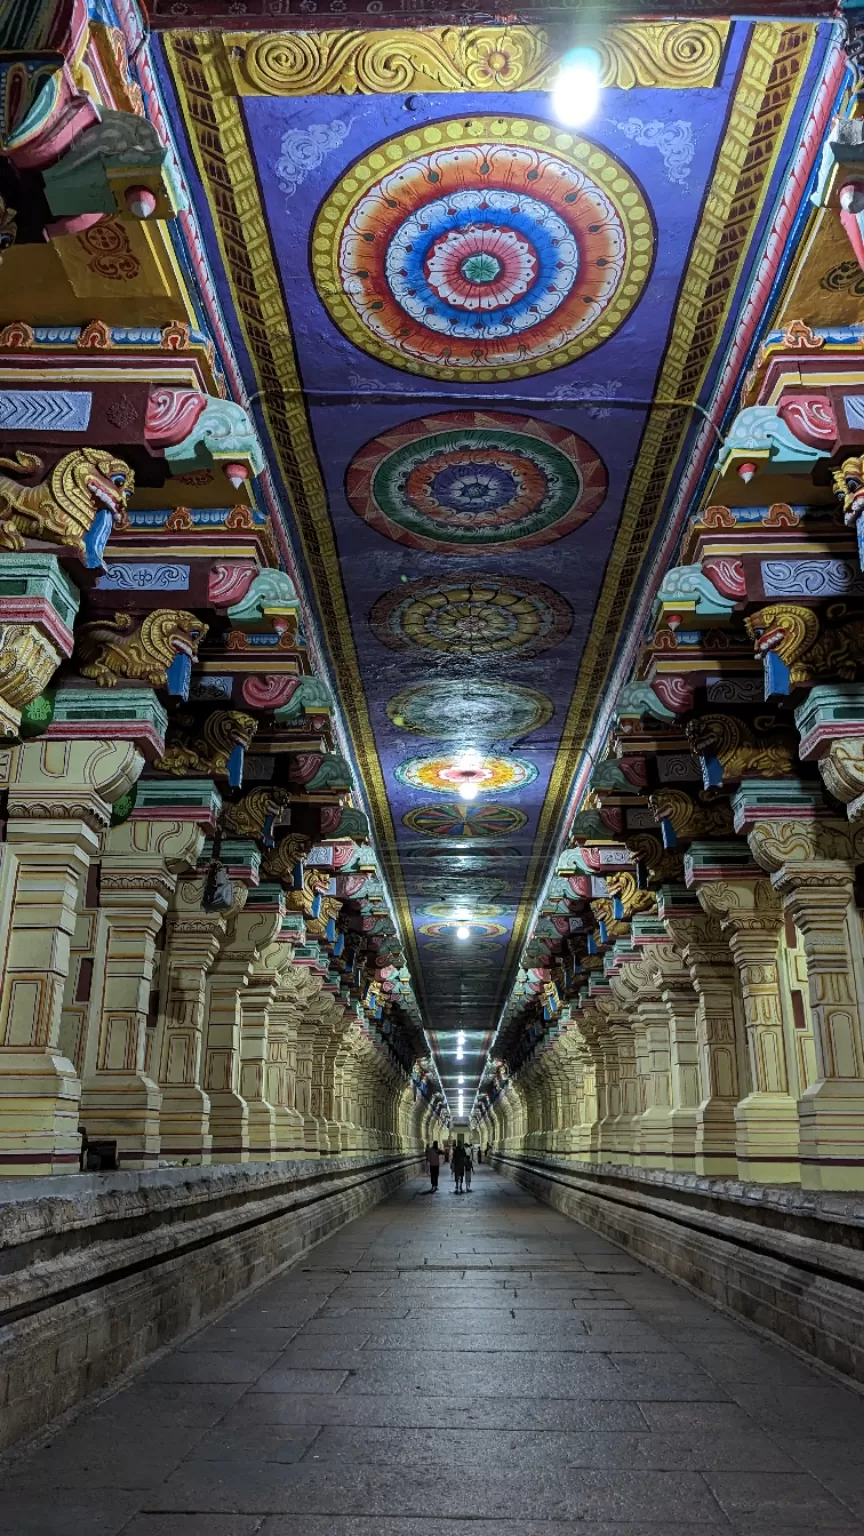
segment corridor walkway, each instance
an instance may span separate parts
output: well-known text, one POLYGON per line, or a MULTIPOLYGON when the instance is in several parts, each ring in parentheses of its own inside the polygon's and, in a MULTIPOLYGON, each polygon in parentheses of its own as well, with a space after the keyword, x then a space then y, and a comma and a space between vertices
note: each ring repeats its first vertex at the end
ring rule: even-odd
POLYGON ((226 1316, 159 1360, 131 1386, 77 1419, 44 1448, 6 1466, 0 1503, 0 1536, 335 1536, 681 1536, 704 1528, 779 1536, 806 1531, 864 1532, 864 1400, 721 1316, 590 1233, 481 1168, 470 1196, 456 1198, 447 1169, 436 1197, 418 1180, 337 1235, 226 1316))

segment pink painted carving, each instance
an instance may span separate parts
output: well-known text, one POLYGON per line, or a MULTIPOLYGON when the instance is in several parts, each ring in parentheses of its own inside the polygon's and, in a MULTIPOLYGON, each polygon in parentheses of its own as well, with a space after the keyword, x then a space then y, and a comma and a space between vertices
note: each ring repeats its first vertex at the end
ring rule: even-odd
POLYGON ((682 676, 663 676, 654 679, 652 683, 653 688, 658 697, 666 706, 677 714, 682 714, 692 709, 693 705, 693 689, 682 676))
MULTIPOLYGON (((623 756, 619 761, 619 766, 623 775, 627 781, 637 787, 641 787, 647 784, 647 762, 645 758, 636 756, 623 756)), ((616 831, 621 829, 620 818, 616 831)))
POLYGON ((336 832, 342 817, 343 806, 337 804, 321 806, 320 815, 320 828, 322 837, 327 837, 336 832))
POLYGON ((551 916, 551 922, 556 931, 562 936, 566 936, 569 932, 569 924, 570 920, 568 916, 551 916))
POLYGON ((622 808, 617 806, 608 806, 600 810, 599 815, 602 824, 612 831, 619 833, 623 831, 624 820, 622 808))
MULTIPOLYGON (((332 861, 333 868, 337 871, 349 863, 355 852, 357 845, 349 838, 328 844, 333 854, 332 861)), ((369 877, 364 874, 357 877, 364 881, 369 877)))
POLYGON ((151 389, 148 401, 145 423, 145 437, 149 447, 155 451, 182 443, 189 435, 207 406, 208 396, 202 392, 185 389, 160 387, 151 389))
POLYGON ((834 442, 839 435, 835 412, 829 398, 822 394, 796 394, 783 395, 778 403, 778 413, 795 436, 807 445, 817 448, 824 448, 834 442))
POLYGON ((257 573, 254 565, 216 563, 211 567, 208 585, 208 600, 218 606, 229 606, 242 600, 257 573))
POLYGON ((276 675, 252 676, 243 681, 242 695, 245 702, 254 708, 272 710, 279 708, 287 703, 300 684, 300 679, 296 677, 283 677, 276 675))
POLYGON ((590 897, 591 891, 591 886, 589 877, 583 875, 567 876, 567 883, 574 895, 578 898, 586 899, 590 897))
POLYGON ((292 783, 304 785, 313 779, 322 765, 323 759, 321 753, 301 753, 293 756, 289 773, 289 778, 292 783))
POLYGON ((703 572, 722 595, 732 598, 743 598, 746 594, 746 585, 743 564, 740 558, 719 556, 707 558, 702 563, 703 572))
POLYGON ((344 875, 339 875, 336 879, 336 896, 342 899, 346 900, 356 896, 361 892, 367 881, 368 877, 365 873, 351 873, 344 875))

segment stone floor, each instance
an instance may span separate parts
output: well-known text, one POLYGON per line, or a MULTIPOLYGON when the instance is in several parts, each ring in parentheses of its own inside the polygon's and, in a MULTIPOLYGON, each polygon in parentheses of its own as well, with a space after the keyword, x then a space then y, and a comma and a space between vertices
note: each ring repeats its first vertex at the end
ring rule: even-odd
POLYGON ((0 1536, 354 1536, 684 1536, 707 1527, 740 1533, 864 1532, 864 1400, 737 1325, 487 1170, 478 1170, 470 1196, 455 1197, 447 1169, 436 1197, 418 1180, 334 1237, 228 1315, 159 1360, 129 1387, 77 1419, 48 1445, 5 1468, 0 1495, 0 1536))

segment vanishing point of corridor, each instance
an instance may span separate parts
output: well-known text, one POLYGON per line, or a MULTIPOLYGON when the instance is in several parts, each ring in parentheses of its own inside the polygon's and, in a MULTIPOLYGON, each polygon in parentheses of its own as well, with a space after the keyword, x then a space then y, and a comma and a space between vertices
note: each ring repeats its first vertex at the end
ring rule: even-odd
POLYGON ((43 1448, 10 1466, 0 1501, 1 1536, 425 1536, 681 1536, 703 1527, 778 1536, 806 1531, 864 1532, 864 1405, 858 1395, 722 1315, 586 1229, 549 1209, 486 1168, 479 1168, 470 1195, 455 1198, 448 1169, 435 1198, 419 1178, 332 1237, 226 1315, 163 1356, 126 1388, 78 1417, 43 1448))

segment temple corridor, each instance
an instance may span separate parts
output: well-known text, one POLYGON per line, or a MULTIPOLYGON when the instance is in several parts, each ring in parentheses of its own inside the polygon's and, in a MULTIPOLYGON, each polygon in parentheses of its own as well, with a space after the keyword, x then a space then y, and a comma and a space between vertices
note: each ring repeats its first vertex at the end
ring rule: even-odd
POLYGON ((829 1530, 837 1536, 864 1531, 864 1403, 859 1395, 727 1317, 484 1167, 477 1170, 471 1194, 456 1198, 447 1168, 436 1197, 416 1178, 210 1325, 167 1351, 129 1385, 78 1416, 41 1449, 7 1465, 0 1500, 1 1536, 376 1536, 686 1536, 703 1526, 754 1536, 829 1530))

